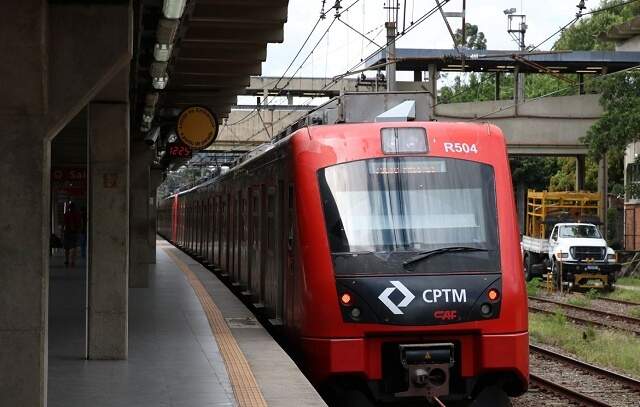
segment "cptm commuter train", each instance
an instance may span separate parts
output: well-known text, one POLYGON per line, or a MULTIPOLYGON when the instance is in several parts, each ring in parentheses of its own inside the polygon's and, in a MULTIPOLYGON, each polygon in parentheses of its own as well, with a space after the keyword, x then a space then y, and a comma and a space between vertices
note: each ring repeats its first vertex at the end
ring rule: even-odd
POLYGON ((504 138, 499 129, 491 125, 426 122, 398 122, 307 126, 251 155, 222 176, 164 200, 159 211, 159 230, 165 237, 220 270, 280 331, 309 379, 320 389, 329 389, 345 405, 355 405, 355 401, 416 401, 434 398, 457 405, 499 405, 526 391, 528 384, 528 334, 526 298, 510 172, 504 138))

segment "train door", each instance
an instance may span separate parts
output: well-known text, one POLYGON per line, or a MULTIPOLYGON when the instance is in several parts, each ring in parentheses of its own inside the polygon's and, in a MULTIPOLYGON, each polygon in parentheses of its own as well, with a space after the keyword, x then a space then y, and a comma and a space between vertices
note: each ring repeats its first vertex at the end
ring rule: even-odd
POLYGON ((251 209, 251 228, 250 251, 250 292, 254 294, 257 302, 260 302, 262 290, 262 258, 261 254, 262 250, 262 224, 261 219, 262 205, 261 186, 252 188, 251 209))
POLYGON ((215 197, 215 203, 216 211, 215 209, 214 230, 214 263, 218 268, 220 265, 220 230, 221 204, 221 200, 219 195, 215 197))
POLYGON ((242 218, 241 206, 242 198, 241 194, 241 190, 237 190, 235 197, 234 210, 235 211, 234 222, 235 227, 234 230, 234 241, 233 262, 234 266, 233 268, 234 272, 233 275, 232 282, 237 282, 240 278, 240 266, 239 257, 241 242, 241 216, 242 218))
POLYGON ((200 244, 200 201, 198 198, 198 193, 194 194, 195 202, 193 208, 193 251, 197 256, 198 252, 198 247, 200 244))
POLYGON ((295 192, 293 183, 290 183, 287 190, 287 208, 286 231, 287 235, 286 240, 285 272, 286 274, 285 279, 286 283, 285 292, 285 320, 287 324, 291 324, 294 319, 296 284, 295 261, 295 229, 296 225, 295 200, 295 192))
POLYGON ((213 239, 215 231, 214 227, 215 205, 215 201, 210 192, 209 201, 209 217, 207 223, 207 227, 209 231, 208 236, 208 251, 207 260, 209 264, 214 264, 213 257, 213 239))
POLYGON ((228 265, 229 263, 228 271, 231 281, 235 281, 235 260, 236 240, 237 232, 236 228, 237 222, 237 194, 230 194, 229 199, 231 204, 230 211, 230 216, 229 223, 230 227, 229 236, 229 242, 228 265))
POLYGON ((274 323, 281 324, 284 319, 283 311, 284 305, 284 277, 286 261, 286 246, 287 232, 285 219, 287 210, 285 200, 286 192, 283 179, 278 180, 276 217, 277 231, 275 239, 276 243, 275 251, 276 289, 275 318, 274 323))
POLYGON ((243 287, 249 287, 249 270, 248 266, 249 262, 248 256, 249 248, 248 250, 249 240, 249 227, 252 221, 249 219, 248 200, 251 196, 248 196, 247 189, 244 189, 242 193, 241 215, 240 219, 241 241, 241 248, 239 256, 240 273, 239 282, 243 287))
POLYGON ((211 259, 210 261, 211 253, 211 237, 212 233, 211 228, 212 204, 212 200, 208 192, 207 201, 207 210, 205 220, 206 235, 205 244, 205 259, 206 263, 211 264, 211 259))
POLYGON ((227 214, 227 203, 226 196, 222 194, 221 199, 220 226, 220 267, 225 274, 226 270, 226 235, 228 217, 227 214))
POLYGON ((185 226, 186 236, 187 234, 186 242, 185 248, 190 251, 191 247, 193 230, 192 227, 192 201, 190 197, 189 196, 187 203, 187 222, 185 226))
POLYGON ((276 226, 276 191, 274 187, 267 188, 265 211, 266 216, 265 223, 265 242, 264 249, 265 257, 264 261, 265 265, 263 272, 263 285, 265 292, 264 299, 268 317, 272 320, 276 318, 277 298, 277 280, 276 263, 275 259, 276 255, 276 242, 278 232, 276 226))

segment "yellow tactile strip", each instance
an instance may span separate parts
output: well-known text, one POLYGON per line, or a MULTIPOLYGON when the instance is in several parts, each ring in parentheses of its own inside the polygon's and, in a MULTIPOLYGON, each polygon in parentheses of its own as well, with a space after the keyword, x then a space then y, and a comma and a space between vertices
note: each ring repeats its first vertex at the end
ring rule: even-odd
POLYGON ((203 308, 209 322, 212 332, 216 339, 221 354, 239 407, 266 407, 267 405, 249 365, 244 355, 229 328, 222 314, 205 288, 194 272, 174 254, 165 248, 165 251, 185 274, 203 308))

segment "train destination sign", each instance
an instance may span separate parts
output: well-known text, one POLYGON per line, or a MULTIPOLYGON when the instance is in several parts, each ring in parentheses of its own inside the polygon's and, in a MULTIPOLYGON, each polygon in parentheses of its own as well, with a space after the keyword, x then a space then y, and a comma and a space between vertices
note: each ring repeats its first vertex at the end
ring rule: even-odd
POLYGON ((193 150, 198 150, 203 149, 211 145, 217 136, 218 132, 218 123, 216 118, 207 108, 200 106, 194 106, 186 109, 180 114, 177 124, 177 133, 181 141, 193 150))

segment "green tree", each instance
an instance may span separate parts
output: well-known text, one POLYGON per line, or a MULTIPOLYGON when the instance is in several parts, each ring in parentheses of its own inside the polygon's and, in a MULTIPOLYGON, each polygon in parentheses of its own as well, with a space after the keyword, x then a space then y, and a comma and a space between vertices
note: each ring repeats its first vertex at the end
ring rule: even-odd
POLYGON ((466 36, 464 44, 462 41, 462 29, 457 29, 454 35, 457 44, 470 49, 481 50, 487 49, 487 41, 484 33, 480 31, 477 25, 466 23, 465 26, 465 32, 466 36))

